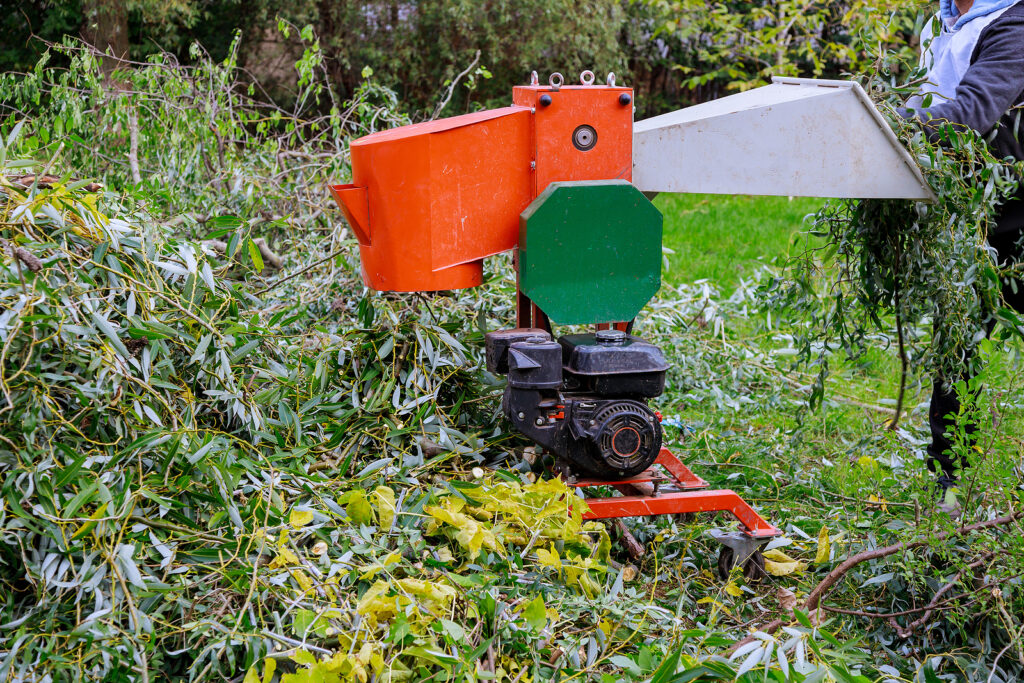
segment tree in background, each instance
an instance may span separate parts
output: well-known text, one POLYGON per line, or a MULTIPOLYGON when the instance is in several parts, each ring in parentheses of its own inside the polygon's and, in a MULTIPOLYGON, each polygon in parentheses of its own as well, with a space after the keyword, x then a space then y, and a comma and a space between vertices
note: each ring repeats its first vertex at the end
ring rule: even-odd
MULTIPOLYGON (((191 40, 190 31, 202 16, 208 13, 211 3, 195 0, 31 0, 10 3, 0 0, 0 33, 5 39, 0 45, 0 70, 24 70, 30 68, 45 49, 45 41, 57 42, 67 35, 75 35, 116 59, 126 59, 131 56, 140 57, 157 50, 182 51, 191 40)), ((116 62, 112 61, 107 64, 108 69, 116 62)), ((225 41, 230 41, 230 30, 225 41)))
POLYGON ((443 113, 456 114, 475 106, 508 104, 512 85, 525 83, 531 70, 537 70, 543 77, 560 70, 571 83, 583 69, 592 69, 602 77, 609 71, 618 72, 621 81, 627 60, 617 38, 627 16, 620 0, 447 0, 344 2, 318 2, 318 25, 323 47, 335 81, 346 95, 359 86, 363 66, 371 66, 378 77, 397 91, 403 100, 420 109, 430 109, 448 82, 473 62, 476 51, 488 73, 467 84, 443 113))
POLYGON ((901 43, 903 53, 913 50, 912 39, 926 0, 764 0, 760 2, 704 2, 696 0, 303 0, 127 0, 71 0, 67 2, 32 0, 11 6, 0 0, 0 30, 15 39, 0 47, 0 70, 29 69, 44 45, 31 36, 57 41, 65 34, 80 35, 110 54, 141 59, 158 49, 174 53, 182 63, 190 61, 189 46, 196 41, 216 60, 225 58, 235 32, 243 34, 240 63, 281 103, 293 99, 291 72, 304 51, 300 31, 280 32, 279 25, 310 26, 317 35, 330 79, 340 98, 349 98, 358 89, 368 66, 379 82, 397 91, 405 109, 419 117, 430 115, 457 75, 473 65, 457 84, 442 116, 508 103, 512 85, 524 83, 533 69, 545 80, 552 71, 561 71, 570 83, 582 69, 593 69, 602 80, 609 70, 637 89, 641 117, 763 84, 774 75, 830 77, 875 71, 874 55, 901 43))
POLYGON ((922 0, 858 0, 839 2, 822 2, 814 0, 768 0, 760 2, 706 2, 695 0, 640 0, 655 19, 653 38, 662 52, 662 59, 671 63, 682 88, 698 94, 697 100, 713 99, 729 90, 744 90, 768 83, 772 76, 828 77, 873 72, 879 66, 876 55, 885 53, 888 67, 907 59, 914 48, 913 39, 919 29, 923 10, 929 3, 922 0))

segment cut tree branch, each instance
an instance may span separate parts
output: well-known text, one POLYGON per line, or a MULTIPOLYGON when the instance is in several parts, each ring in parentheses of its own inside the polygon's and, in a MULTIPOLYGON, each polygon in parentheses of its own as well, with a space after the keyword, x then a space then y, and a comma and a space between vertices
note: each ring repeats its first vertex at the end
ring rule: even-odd
MULTIPOLYGON (((932 542, 941 541, 950 538, 963 536, 972 532, 1008 525, 1024 517, 1024 511, 1019 511, 1008 515, 965 526, 949 531, 941 532, 926 540, 920 538, 862 552, 850 557, 835 568, 810 592, 803 606, 804 611, 812 615, 818 609, 821 598, 847 573, 854 567, 864 562, 889 556, 899 552, 920 547, 932 542)), ((777 618, 759 630, 771 635, 789 621, 777 618)), ((754 636, 748 636, 734 643, 727 652, 731 653, 746 644, 755 640, 754 636)))

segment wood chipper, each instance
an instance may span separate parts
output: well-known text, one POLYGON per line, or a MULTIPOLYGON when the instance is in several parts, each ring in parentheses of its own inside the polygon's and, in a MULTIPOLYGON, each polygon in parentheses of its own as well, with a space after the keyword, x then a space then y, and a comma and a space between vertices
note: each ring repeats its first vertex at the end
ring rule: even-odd
POLYGON ((518 286, 516 326, 486 334, 487 369, 508 378, 501 408, 514 428, 557 458, 555 469, 572 485, 587 490, 609 485, 621 495, 587 498, 590 519, 722 511, 735 515, 743 530, 715 535, 724 545, 718 568, 725 573, 737 564, 753 575, 764 565, 758 548, 779 532, 731 490, 711 490, 664 446, 660 416, 648 403, 663 393, 669 362, 657 346, 631 334, 635 318, 661 287, 662 215, 648 198, 661 191, 827 197, 933 199, 919 169, 857 83, 777 78, 771 85, 634 123, 633 89, 616 85, 613 73, 602 86, 585 70, 578 85, 566 86, 557 72, 542 86, 534 71, 529 85, 514 87, 511 106, 374 133, 351 142, 352 183, 330 187, 359 243, 363 280, 375 290, 402 292, 448 290, 481 285, 483 259, 513 249, 518 286), (555 336, 552 324, 591 327, 591 332, 555 336))

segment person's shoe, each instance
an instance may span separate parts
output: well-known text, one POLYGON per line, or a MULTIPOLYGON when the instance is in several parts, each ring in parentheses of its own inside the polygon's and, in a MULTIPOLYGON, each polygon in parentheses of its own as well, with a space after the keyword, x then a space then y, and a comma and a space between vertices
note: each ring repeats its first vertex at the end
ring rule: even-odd
POLYGON ((955 476, 948 474, 942 474, 936 481, 936 491, 938 499, 938 509, 951 517, 955 517, 959 515, 961 511, 961 507, 959 501, 959 491, 957 485, 958 481, 955 476))

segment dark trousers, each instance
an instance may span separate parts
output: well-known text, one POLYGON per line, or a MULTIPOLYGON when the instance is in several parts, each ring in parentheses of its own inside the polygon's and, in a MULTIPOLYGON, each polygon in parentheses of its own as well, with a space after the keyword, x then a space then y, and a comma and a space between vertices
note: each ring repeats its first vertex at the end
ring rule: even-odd
MULTIPOLYGON (((959 381, 969 381, 971 377, 969 369, 971 359, 967 356, 964 360, 964 372, 958 377, 935 376, 933 383, 933 389, 929 411, 929 420, 932 440, 928 450, 928 467, 933 472, 940 468, 946 476, 954 476, 955 471, 969 464, 957 462, 950 451, 951 443, 947 433, 953 433, 961 403, 954 384, 959 381)), ((989 236, 988 243, 997 252, 999 263, 1009 265, 1024 261, 1024 246, 1018 243, 1022 238, 1022 232, 1016 230, 989 236)), ((1016 280, 1016 293, 1008 282, 1003 285, 1003 294, 1006 305, 1020 312, 1024 312, 1024 281, 1016 280)), ((973 438, 977 425, 969 423, 964 426, 969 438, 973 438)), ((990 324, 988 331, 990 334, 994 325, 990 324)))

